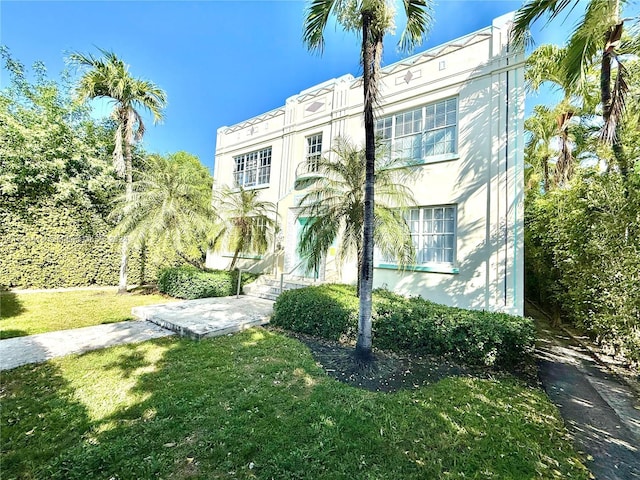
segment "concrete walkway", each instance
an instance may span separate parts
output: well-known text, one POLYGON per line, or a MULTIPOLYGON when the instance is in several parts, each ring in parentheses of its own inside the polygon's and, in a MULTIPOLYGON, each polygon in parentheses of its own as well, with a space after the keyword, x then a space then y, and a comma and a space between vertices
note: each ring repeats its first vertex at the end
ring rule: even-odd
POLYGON ((540 379, 547 394, 558 407, 567 427, 573 438, 575 447, 582 453, 588 467, 596 479, 617 480, 640 480, 640 398, 635 391, 616 377, 607 367, 596 360, 589 351, 564 330, 552 326, 545 317, 532 306, 528 306, 527 314, 536 318, 538 333, 537 355, 540 379))
POLYGON ((0 370, 6 370, 30 363, 40 363, 56 357, 98 349, 121 344, 140 342, 166 336, 173 335, 173 332, 147 322, 133 321, 127 321, 116 323, 79 328, 0 340, 0 370))
POLYGON ((140 342, 171 335, 175 333, 195 339, 231 333, 267 323, 273 310, 273 301, 252 297, 243 296, 239 298, 227 297, 202 299, 132 308, 134 316, 146 321, 129 321, 0 340, 0 370, 8 370, 25 364, 42 362, 57 357, 94 350, 116 345, 140 342))

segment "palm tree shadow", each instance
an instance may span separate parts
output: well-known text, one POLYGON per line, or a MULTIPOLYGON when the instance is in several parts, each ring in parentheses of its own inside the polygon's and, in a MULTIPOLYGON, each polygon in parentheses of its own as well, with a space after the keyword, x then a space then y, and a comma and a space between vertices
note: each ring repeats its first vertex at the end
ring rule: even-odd
POLYGON ((75 446, 83 444, 83 437, 90 428, 91 422, 86 407, 77 399, 75 390, 60 368, 50 361, 36 366, 28 365, 11 370, 2 372, 2 392, 3 412, 0 424, 3 445, 12 447, 3 450, 2 458, 3 478, 51 478, 51 472, 64 472, 67 466, 59 465, 47 472, 49 462, 75 446))

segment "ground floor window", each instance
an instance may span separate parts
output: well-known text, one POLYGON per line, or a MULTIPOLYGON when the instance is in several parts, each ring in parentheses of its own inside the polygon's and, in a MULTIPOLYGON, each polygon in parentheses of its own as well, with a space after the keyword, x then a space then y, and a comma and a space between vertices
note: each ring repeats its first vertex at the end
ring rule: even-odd
POLYGON ((457 210, 455 205, 446 205, 442 206, 429 206, 413 208, 408 211, 407 219, 416 253, 416 265, 427 265, 442 264, 453 265, 455 261, 457 225, 457 210))
MULTIPOLYGON (((424 271, 437 271, 453 273, 457 273, 456 262, 457 227, 457 205, 440 205, 438 206, 419 206, 408 209, 405 218, 410 230, 411 238, 415 249, 416 255, 414 262, 406 268, 424 271)), ((378 250, 376 263, 379 268, 396 268, 395 259, 385 257, 378 250)))

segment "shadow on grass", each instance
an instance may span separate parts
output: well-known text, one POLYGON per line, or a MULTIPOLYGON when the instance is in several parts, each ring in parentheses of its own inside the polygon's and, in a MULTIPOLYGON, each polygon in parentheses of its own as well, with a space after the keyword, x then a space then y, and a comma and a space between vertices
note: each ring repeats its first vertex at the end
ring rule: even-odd
POLYGON ((160 294, 155 284, 145 284, 128 289, 127 293, 135 295, 143 295, 160 294))
MULTIPOLYGON (((30 421, 25 428, 46 421, 48 434, 63 446, 58 449, 53 446, 40 454, 32 453, 24 429, 2 439, 14 456, 5 475, 20 476, 27 472, 35 478, 225 478, 400 478, 407 479, 452 477, 539 478, 588 478, 562 434, 561 423, 542 393, 513 381, 450 378, 424 388, 392 394, 375 393, 347 386, 324 375, 306 347, 296 340, 260 328, 237 335, 195 342, 183 339, 168 338, 86 354, 77 358, 76 372, 62 372, 74 383, 70 387, 56 372, 52 381, 41 370, 40 377, 25 376, 22 381, 31 387, 17 396, 41 397, 29 411, 14 404, 3 411, 18 411, 30 421), (93 422, 88 422, 86 411, 71 399, 80 397, 92 413, 93 422)), ((64 362, 65 370, 76 363, 64 362)))
POLYGON ((151 366, 152 364, 143 353, 139 351, 137 347, 131 345, 128 349, 129 351, 119 355, 116 361, 107 364, 105 368, 118 370, 121 375, 125 378, 131 378, 137 371, 151 366))
POLYGON ((3 319, 17 316, 25 311, 24 307, 18 296, 14 293, 3 288, 5 287, 0 287, 0 319, 3 319))
POLYGON ((13 329, 9 329, 7 330, 0 330, 0 340, 2 340, 12 338, 21 337, 29 335, 29 333, 25 331, 21 330, 13 329))
POLYGON ((90 427, 90 422, 85 406, 75 398, 75 390, 62 374, 61 370, 51 362, 37 365, 28 365, 2 372, 2 389, 0 389, 0 400, 2 404, 0 411, 0 443, 2 447, 2 478, 48 478, 51 474, 48 468, 52 459, 68 449, 82 444, 83 437, 90 427))

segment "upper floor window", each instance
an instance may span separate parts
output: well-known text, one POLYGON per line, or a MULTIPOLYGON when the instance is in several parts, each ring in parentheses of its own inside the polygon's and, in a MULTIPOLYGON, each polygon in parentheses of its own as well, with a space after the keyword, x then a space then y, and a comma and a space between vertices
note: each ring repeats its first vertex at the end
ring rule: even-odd
POLYGON ((317 134, 306 137, 306 166, 307 172, 317 172, 319 167, 319 162, 321 157, 322 147, 322 133, 317 134))
POLYGON ((250 187, 269 184, 270 180, 272 150, 270 146, 264 149, 233 157, 235 162, 233 175, 235 186, 250 187))
POLYGON ((409 160, 429 161, 429 157, 457 153, 457 98, 451 98, 415 109, 403 112, 377 120, 376 125, 376 133, 388 146, 392 156, 409 160))

